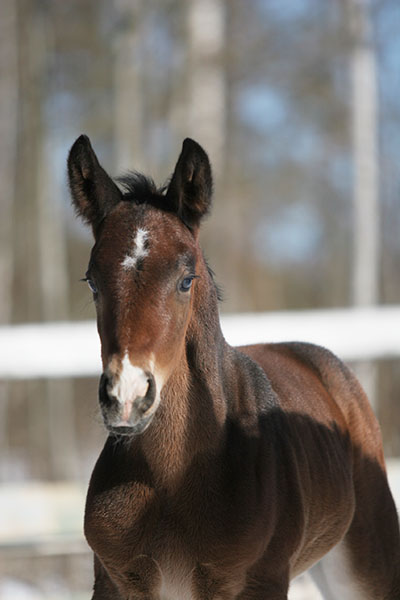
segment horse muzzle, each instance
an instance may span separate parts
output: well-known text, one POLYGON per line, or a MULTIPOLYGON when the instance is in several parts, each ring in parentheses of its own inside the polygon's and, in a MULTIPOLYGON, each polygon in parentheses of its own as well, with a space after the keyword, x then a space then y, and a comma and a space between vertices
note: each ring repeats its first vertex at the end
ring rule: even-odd
POLYGON ((99 400, 104 423, 109 432, 115 435, 136 435, 143 432, 150 423, 155 413, 156 385, 155 379, 152 373, 144 371, 137 367, 133 367, 128 378, 123 371, 117 376, 113 376, 106 372, 101 375, 99 386, 99 400))

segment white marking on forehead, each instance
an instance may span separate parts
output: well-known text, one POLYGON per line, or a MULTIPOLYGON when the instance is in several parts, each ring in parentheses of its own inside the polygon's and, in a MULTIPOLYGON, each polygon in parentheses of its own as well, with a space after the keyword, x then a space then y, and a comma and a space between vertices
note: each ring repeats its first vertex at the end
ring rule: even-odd
POLYGON ((122 265, 124 269, 131 269, 136 267, 138 262, 149 254, 149 251, 146 247, 146 242, 148 239, 148 232, 140 227, 136 233, 132 253, 125 256, 122 265))

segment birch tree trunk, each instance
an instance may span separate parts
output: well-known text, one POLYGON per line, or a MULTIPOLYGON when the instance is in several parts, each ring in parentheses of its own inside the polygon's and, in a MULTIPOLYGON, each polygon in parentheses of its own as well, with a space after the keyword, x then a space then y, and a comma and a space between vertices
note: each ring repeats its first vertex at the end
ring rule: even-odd
POLYGON ((1 197, 0 210, 0 323, 10 323, 12 315, 13 243, 13 208, 15 196, 16 159, 18 104, 18 70, 17 19, 15 0, 2 0, 0 11, 0 159, 0 193, 1 197))
POLYGON ((222 58, 225 36, 225 18, 224 3, 220 0, 189 0, 187 4, 189 58, 188 71, 188 130, 192 136, 205 146, 211 158, 216 173, 220 173, 223 165, 223 155, 225 147, 225 112, 226 96, 224 72, 222 64, 222 58))
MULTIPOLYGON (((69 307, 69 284, 66 232, 64 226, 62 208, 54 196, 55 182, 52 176, 50 149, 46 137, 42 142, 38 167, 38 188, 37 193, 39 258, 41 293, 44 321, 68 320, 70 316, 69 307)), ((75 423, 74 388, 72 379, 48 379, 46 383, 46 399, 51 478, 65 480, 79 478, 79 464, 75 423)))
MULTIPOLYGON (((351 60, 352 90, 352 129, 354 168, 354 251, 353 274, 353 302, 355 306, 364 307, 376 304, 379 300, 379 265, 380 253, 379 248, 380 230, 377 132, 378 128, 378 103, 375 53, 369 0, 349 0, 352 47, 351 60)), ((371 402, 375 406, 377 372, 376 367, 371 363, 358 366, 357 371, 371 402)))
MULTIPOLYGON (((17 8, 14 0, 3 0, 0 7, 0 159, 0 298, 0 324, 10 323, 12 317, 13 258, 14 212, 16 167, 18 100, 18 63, 17 8)), ((3 380, 0 384, 0 454, 4 462, 8 461, 8 427, 9 385, 3 380)))
POLYGON ((114 118, 115 169, 118 173, 128 170, 146 171, 146 166, 143 159, 145 144, 143 125, 145 108, 141 73, 142 65, 142 48, 141 39, 143 34, 139 25, 139 21, 143 8, 143 0, 114 0, 117 23, 114 48, 114 118))
POLYGON ((232 138, 226 128, 230 117, 228 102, 228 75, 231 37, 227 33, 235 9, 224 0, 190 0, 186 5, 189 54, 187 69, 188 104, 187 113, 187 133, 202 144, 210 156, 219 200, 213 206, 214 219, 206 223, 202 231, 202 237, 206 252, 210 256, 218 277, 218 273, 223 274, 224 286, 227 290, 225 307, 229 310, 236 310, 240 308, 243 289, 240 279, 241 257, 244 251, 242 234, 244 205, 237 189, 231 185, 229 174, 229 149, 226 141, 232 138))
POLYGON ((379 300, 379 248, 380 226, 379 204, 377 123, 378 107, 375 55, 368 0, 351 0, 351 17, 353 40, 353 47, 351 60, 353 101, 352 106, 352 127, 354 166, 354 221, 355 233, 354 240, 353 303, 358 306, 368 306, 376 304, 379 300))
MULTIPOLYGON (((48 321, 67 320, 69 316, 69 282, 66 233, 64 225, 62 207, 55 195, 56 186, 53 170, 50 142, 50 136, 42 113, 41 134, 37 158, 36 194, 38 253, 40 292, 43 320, 48 321)), ((46 381, 46 400, 51 477, 55 479, 76 479, 79 474, 79 466, 74 418, 74 396, 73 381, 69 379, 53 380, 46 381)), ((47 85, 47 74, 51 68, 50 57, 55 56, 52 50, 52 34, 51 11, 42 11, 32 31, 32 45, 37 58, 37 75, 44 93, 48 92, 47 85)))
MULTIPOLYGON (((39 9, 27 0, 20 0, 17 4, 19 13, 20 56, 18 65, 19 79, 21 89, 20 118, 17 165, 24 170, 23 175, 17 179, 14 246, 15 258, 15 276, 13 318, 18 321, 31 321, 63 319, 68 317, 68 282, 65 233, 63 229, 61 206, 57 205, 56 186, 53 182, 44 109, 45 95, 48 90, 48 73, 50 53, 50 18, 46 7, 39 9)), ((76 446, 73 409, 72 382, 45 382, 35 381, 25 383, 26 412, 27 416, 27 437, 30 445, 29 467, 32 477, 70 478, 77 475, 76 446)))

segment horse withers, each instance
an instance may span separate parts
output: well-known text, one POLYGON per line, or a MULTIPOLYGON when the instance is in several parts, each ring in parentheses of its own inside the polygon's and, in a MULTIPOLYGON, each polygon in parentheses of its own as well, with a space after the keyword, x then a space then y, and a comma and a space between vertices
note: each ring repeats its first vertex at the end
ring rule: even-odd
POLYGON ((219 322, 217 290, 198 243, 199 227, 211 204, 212 178, 208 156, 196 142, 186 139, 168 187, 158 189, 152 180, 136 173, 121 179, 119 188, 101 166, 86 135, 75 141, 68 159, 69 180, 74 205, 79 216, 92 227, 95 240, 86 276, 96 304, 98 329, 101 340, 103 369, 99 387, 100 408, 109 436, 92 474, 85 512, 85 534, 95 556, 94 600, 287 600, 290 580, 308 568, 327 600, 400 600, 400 547, 398 518, 387 480, 379 427, 361 387, 349 369, 324 348, 302 343, 271 344, 233 348, 224 341, 219 322))

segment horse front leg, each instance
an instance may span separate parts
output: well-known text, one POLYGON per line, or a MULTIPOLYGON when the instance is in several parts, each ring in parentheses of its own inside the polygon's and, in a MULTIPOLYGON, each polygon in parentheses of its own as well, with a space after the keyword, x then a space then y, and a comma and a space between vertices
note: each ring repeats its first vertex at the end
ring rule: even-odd
POLYGON ((288 595, 289 581, 288 572, 273 575, 269 577, 265 572, 258 575, 255 571, 250 574, 242 573, 238 570, 228 575, 212 565, 198 564, 193 573, 192 585, 193 595, 196 600, 288 600, 288 595))
POLYGON ((92 600, 125 600, 124 598, 119 592, 117 588, 110 578, 107 572, 96 555, 94 555, 94 570, 95 580, 93 590, 92 600))
POLYGON ((91 600, 159 600, 161 581, 161 573, 157 563, 150 556, 144 555, 140 555, 114 569, 110 567, 111 576, 99 559, 95 556, 95 576, 94 593, 91 600))
POLYGON ((262 578, 261 580, 257 580, 249 581, 242 592, 238 595, 238 600, 288 600, 288 592, 289 584, 286 579, 279 580, 262 578))

